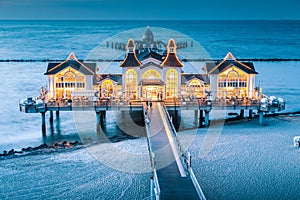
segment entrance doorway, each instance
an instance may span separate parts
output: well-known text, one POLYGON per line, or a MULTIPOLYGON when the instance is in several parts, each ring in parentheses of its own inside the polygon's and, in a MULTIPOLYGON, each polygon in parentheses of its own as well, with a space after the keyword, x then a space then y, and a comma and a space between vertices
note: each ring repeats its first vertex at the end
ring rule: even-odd
POLYGON ((150 86, 143 86, 142 90, 143 92, 143 99, 155 101, 162 100, 163 96, 163 87, 161 86, 154 85, 154 86, 152 85, 150 86))

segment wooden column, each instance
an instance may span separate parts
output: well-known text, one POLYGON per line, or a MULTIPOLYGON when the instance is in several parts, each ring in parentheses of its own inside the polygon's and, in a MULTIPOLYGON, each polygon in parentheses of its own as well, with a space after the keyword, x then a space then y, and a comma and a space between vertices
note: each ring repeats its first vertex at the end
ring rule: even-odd
MULTIPOLYGON (((194 110, 194 127, 197 128, 198 116, 198 110, 194 110)), ((200 125, 199 123, 198 128, 200 125)))
POLYGON ((199 128, 205 127, 203 125, 204 119, 203 114, 203 110, 198 110, 200 111, 199 118, 199 128))
POLYGON ((209 111, 205 111, 205 126, 208 127, 209 125, 209 111))
POLYGON ((56 118, 60 118, 59 117, 60 112, 58 111, 56 111, 56 118))
POLYGON ((253 110, 251 108, 249 111, 249 119, 252 119, 253 115, 253 110))
POLYGON ((42 133, 44 137, 46 134, 46 124, 45 113, 47 112, 43 112, 41 113, 42 119, 42 133))
POLYGON ((53 111, 50 111, 50 118, 49 119, 52 124, 53 121, 53 111))
POLYGON ((263 123, 263 112, 261 111, 259 111, 259 125, 262 125, 263 123))
POLYGON ((244 109, 241 109, 240 112, 240 118, 243 119, 244 117, 244 109))
POLYGON ((101 112, 96 112, 96 120, 98 124, 101 124, 100 113, 101 112))

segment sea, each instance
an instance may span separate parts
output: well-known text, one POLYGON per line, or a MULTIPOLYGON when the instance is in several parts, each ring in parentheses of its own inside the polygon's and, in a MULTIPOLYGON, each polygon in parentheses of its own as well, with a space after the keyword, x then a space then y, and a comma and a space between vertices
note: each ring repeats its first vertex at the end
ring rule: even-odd
MULTIPOLYGON (((47 121, 47 135, 43 138, 41 130, 41 114, 26 114, 19 111, 19 103, 21 99, 38 96, 41 87, 47 87, 47 78, 44 74, 48 64, 47 60, 65 60, 71 52, 74 52, 78 59, 84 60, 96 56, 100 59, 110 58, 118 58, 124 56, 124 52, 119 52, 113 57, 108 56, 113 55, 102 49, 108 41, 113 41, 117 38, 120 42, 127 43, 129 38, 142 39, 143 33, 148 26, 153 30, 155 39, 162 40, 172 37, 192 41, 194 46, 192 58, 182 50, 184 58, 199 59, 223 59, 228 52, 232 52, 237 59, 253 59, 256 70, 259 74, 256 79, 256 84, 263 88, 263 94, 281 97, 286 101, 286 112, 295 112, 300 111, 300 61, 300 21, 163 21, 159 20, 153 21, 89 21, 85 20, 79 21, 40 21, 36 20, 30 21, 0 21, 0 131, 0 151, 13 149, 18 150, 30 146, 37 146, 43 143, 52 144, 57 142, 81 140, 72 112, 61 112, 59 120, 55 118, 52 125, 47 121)), ((106 122, 113 127, 115 122, 113 117, 106 122)), ((107 64, 97 63, 105 72, 107 64)), ((113 138, 115 129, 111 128, 113 138)))

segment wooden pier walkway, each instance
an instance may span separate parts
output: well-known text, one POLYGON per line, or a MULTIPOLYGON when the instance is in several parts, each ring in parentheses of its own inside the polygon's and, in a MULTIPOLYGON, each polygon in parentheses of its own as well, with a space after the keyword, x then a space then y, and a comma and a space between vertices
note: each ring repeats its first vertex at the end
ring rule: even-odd
POLYGON ((147 114, 151 122, 147 124, 148 137, 150 148, 154 157, 155 168, 159 185, 160 190, 159 199, 190 199, 188 200, 197 199, 206 199, 204 198, 200 198, 194 185, 189 173, 186 169, 185 163, 182 162, 182 159, 179 155, 177 151, 175 142, 172 137, 171 128, 163 109, 160 103, 154 103, 152 108, 148 109, 147 114))

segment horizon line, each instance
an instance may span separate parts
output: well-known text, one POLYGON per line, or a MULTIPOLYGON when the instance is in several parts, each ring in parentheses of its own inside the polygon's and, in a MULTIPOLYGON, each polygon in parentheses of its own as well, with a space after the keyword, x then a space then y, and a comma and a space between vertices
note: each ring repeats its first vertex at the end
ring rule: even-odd
POLYGON ((1 19, 0 17, 0 21, 300 21, 300 19, 107 19, 85 18, 87 19, 82 18, 78 19, 70 18, 62 19, 64 18, 42 18, 38 19, 26 18, 23 19, 19 18, 13 19, 15 18, 5 18, 1 19))

